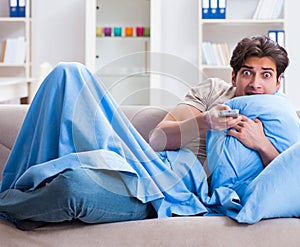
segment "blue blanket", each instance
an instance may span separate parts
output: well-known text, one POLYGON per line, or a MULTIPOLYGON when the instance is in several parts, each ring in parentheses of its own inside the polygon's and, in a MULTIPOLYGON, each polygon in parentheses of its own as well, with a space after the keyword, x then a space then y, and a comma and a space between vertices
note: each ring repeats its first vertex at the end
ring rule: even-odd
POLYGON ((13 188, 30 191, 35 189, 45 180, 50 181, 50 179, 63 171, 83 167, 94 171, 101 170, 111 170, 120 171, 130 193, 143 202, 151 202, 157 211, 160 218, 175 215, 192 215, 206 212, 205 206, 200 202, 196 191, 205 181, 205 174, 200 163, 190 150, 186 149, 170 152, 156 153, 134 128, 104 87, 101 78, 94 76, 81 65, 72 63, 65 63, 57 66, 49 75, 39 89, 30 107, 2 175, 1 192, 13 188))
MULTIPOLYGON (((266 190, 260 188, 269 184, 270 179, 258 179, 268 171, 272 175, 272 179, 279 179, 279 175, 285 175, 290 184, 295 186, 290 188, 295 193, 300 189, 296 185, 296 173, 282 173, 287 161, 295 162, 293 166, 297 169, 297 158, 293 158, 299 145, 293 145, 291 151, 284 152, 269 165, 268 169, 262 170, 259 158, 235 140, 229 140, 224 133, 211 132, 208 137, 210 167, 215 167, 212 175, 213 181, 216 185, 210 195, 207 177, 201 164, 191 150, 185 149, 155 153, 135 129, 103 86, 100 79, 92 75, 83 67, 79 64, 64 64, 56 67, 54 71, 48 76, 38 92, 29 110, 4 170, 1 185, 1 192, 14 188, 28 191, 34 190, 46 180, 49 181, 58 174, 66 170, 84 167, 96 172, 100 170, 112 170, 120 172, 131 194, 143 202, 151 202, 158 213, 158 217, 170 217, 174 215, 194 215, 198 214, 209 215, 227 215, 241 222, 252 223, 269 215, 263 214, 259 216, 251 210, 251 201, 255 201, 252 194, 265 196, 266 190), (229 160, 229 168, 222 176, 218 165, 224 166, 229 160), (248 155, 254 157, 253 162, 243 160, 248 155), (239 172, 237 179, 230 173, 235 169, 239 172), (216 146, 209 145, 214 140, 220 140, 216 146), (251 212, 256 214, 250 218, 244 217, 249 215, 249 207, 251 212), (243 154, 223 160, 224 155, 229 158, 233 154, 243 154), (247 178, 244 169, 251 172, 247 178), (224 177, 232 181, 224 183, 224 177), (264 184, 258 187, 254 184, 264 184)), ((285 104, 285 113, 291 113, 292 119, 288 115, 272 117, 272 110, 269 115, 277 121, 270 121, 270 131, 276 128, 273 122, 289 119, 287 123, 289 127, 281 132, 274 132, 274 144, 280 151, 287 148, 299 139, 299 126, 290 104, 285 104), (277 137, 286 136, 277 142, 277 137)), ((261 110, 253 101, 253 106, 244 109, 255 108, 255 114, 261 110)), ((235 101, 227 102, 232 108, 236 108, 235 101)), ((293 212, 289 211, 289 215, 300 215, 299 212, 293 212)), ((287 100, 283 97, 280 107, 287 100)), ((272 98, 272 105, 278 102, 272 98)), ((264 101, 258 105, 265 105, 264 101)), ((273 95, 269 97, 280 97, 273 95)))

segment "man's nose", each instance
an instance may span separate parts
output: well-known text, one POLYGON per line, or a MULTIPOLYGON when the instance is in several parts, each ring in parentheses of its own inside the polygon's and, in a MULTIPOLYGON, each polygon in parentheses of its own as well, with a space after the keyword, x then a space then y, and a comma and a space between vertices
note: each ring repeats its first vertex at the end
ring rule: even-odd
POLYGON ((255 77, 254 75, 249 85, 255 88, 259 88, 261 85, 261 77, 260 79, 259 75, 255 75, 255 77))

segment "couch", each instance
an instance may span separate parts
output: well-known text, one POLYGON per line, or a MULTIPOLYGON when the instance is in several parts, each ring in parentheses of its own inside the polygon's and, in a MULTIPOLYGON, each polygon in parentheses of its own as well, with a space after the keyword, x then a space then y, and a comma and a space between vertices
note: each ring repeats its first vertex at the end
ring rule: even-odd
MULTIPOLYGON (((112 223, 89 225, 79 222, 71 222, 56 224, 50 224, 32 231, 22 231, 18 229, 12 224, 4 220, 0 220, 0 246, 22 247, 49 246, 54 246, 58 247, 69 246, 75 247, 80 246, 171 246, 228 246, 232 247, 237 246, 273 246, 300 246, 300 220, 295 218, 284 218, 263 220, 253 225, 239 224, 227 217, 213 216, 206 217, 200 216, 194 216, 190 217, 179 217, 112 223)), ((0 168, 2 169, 9 154, 28 108, 28 105, 0 105, 0 168)), ((128 117, 140 132, 147 141, 149 131, 162 119, 166 111, 158 107, 124 106, 123 108, 128 117)))

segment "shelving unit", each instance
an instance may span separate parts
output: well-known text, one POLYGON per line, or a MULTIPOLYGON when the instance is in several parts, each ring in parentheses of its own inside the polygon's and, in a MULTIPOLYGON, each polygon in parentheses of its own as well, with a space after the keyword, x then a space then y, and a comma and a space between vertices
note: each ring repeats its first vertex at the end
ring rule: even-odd
POLYGON ((28 88, 29 84, 32 80, 31 75, 31 43, 32 23, 31 12, 32 0, 26 0, 26 10, 25 17, 9 17, 9 1, 5 1, 1 4, 0 17, 0 37, 1 45, 4 40, 11 38, 25 37, 25 61, 20 63, 10 63, 0 62, 0 103, 19 100, 26 103, 26 99, 28 96, 28 88))
POLYGON ((234 0, 227 0, 226 19, 202 19, 202 0, 198 0, 199 10, 199 47, 198 51, 199 65, 202 77, 220 77, 225 80, 231 82, 231 68, 229 65, 221 66, 207 65, 204 60, 203 48, 202 47, 203 42, 219 43, 223 42, 227 42, 231 54, 237 42, 242 38, 246 36, 251 36, 261 34, 268 35, 268 30, 285 30, 285 9, 284 4, 279 18, 275 19, 253 19, 254 12, 260 0, 246 0, 242 1, 234 0))
POLYGON ((121 4, 119 0, 86 0, 86 64, 93 73, 102 80, 107 88, 119 104, 149 104, 149 90, 150 78, 148 74, 149 59, 148 54, 150 47, 150 37, 138 36, 135 31, 137 27, 150 27, 150 0, 122 0, 121 4), (108 36, 100 35, 96 36, 96 28, 103 28, 108 27, 112 28, 112 35, 108 36), (134 30, 133 36, 125 36, 125 27, 132 27, 134 30), (122 32, 121 36, 114 36, 114 27, 122 27, 122 32))

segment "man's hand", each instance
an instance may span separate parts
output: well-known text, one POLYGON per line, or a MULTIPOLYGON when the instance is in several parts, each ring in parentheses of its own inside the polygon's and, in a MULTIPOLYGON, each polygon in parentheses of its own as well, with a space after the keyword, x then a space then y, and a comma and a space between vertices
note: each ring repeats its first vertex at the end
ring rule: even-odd
POLYGON ((206 113, 206 121, 209 123, 210 129, 219 130, 224 130, 232 127, 238 124, 242 120, 242 116, 240 114, 237 118, 229 117, 220 117, 220 111, 225 110, 230 110, 230 108, 228 106, 224 105, 217 105, 207 112, 206 113))
POLYGON ((240 122, 234 126, 228 131, 228 135, 234 136, 235 137, 248 148, 255 150, 259 153, 264 165, 267 166, 279 153, 272 144, 265 134, 262 122, 257 118, 252 120, 245 116, 241 115, 242 118, 240 122))
POLYGON ((257 118, 253 120, 252 120, 245 116, 241 115, 242 117, 241 121, 230 130, 229 129, 228 134, 235 137, 240 141, 246 146, 251 149, 258 150, 260 146, 260 145, 264 144, 268 141, 266 136, 265 136, 262 122, 257 118))

